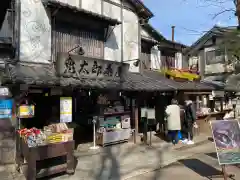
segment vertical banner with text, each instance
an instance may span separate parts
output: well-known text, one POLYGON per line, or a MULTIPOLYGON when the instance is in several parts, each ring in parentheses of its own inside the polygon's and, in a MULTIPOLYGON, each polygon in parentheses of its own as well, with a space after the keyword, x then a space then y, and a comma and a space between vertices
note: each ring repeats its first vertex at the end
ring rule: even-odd
POLYGON ((60 122, 64 123, 71 122, 72 122, 72 97, 61 97, 60 100, 60 122))

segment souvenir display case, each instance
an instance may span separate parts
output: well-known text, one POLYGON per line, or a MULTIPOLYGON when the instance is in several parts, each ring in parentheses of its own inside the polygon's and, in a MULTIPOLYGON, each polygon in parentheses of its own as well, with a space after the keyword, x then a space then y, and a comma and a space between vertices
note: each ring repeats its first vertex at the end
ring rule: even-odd
POLYGON ((20 146, 19 151, 17 151, 16 162, 18 166, 18 170, 23 172, 27 180, 35 180, 36 178, 40 178, 62 172, 74 173, 74 148, 73 133, 73 129, 69 129, 65 123, 58 123, 47 126, 42 130, 35 128, 28 129, 24 128, 17 131, 17 139, 20 146), (64 157, 62 156, 66 156, 66 161, 62 164, 48 166, 50 165, 45 162, 51 159, 59 157, 64 157), (43 164, 48 164, 47 166, 43 166, 43 164))

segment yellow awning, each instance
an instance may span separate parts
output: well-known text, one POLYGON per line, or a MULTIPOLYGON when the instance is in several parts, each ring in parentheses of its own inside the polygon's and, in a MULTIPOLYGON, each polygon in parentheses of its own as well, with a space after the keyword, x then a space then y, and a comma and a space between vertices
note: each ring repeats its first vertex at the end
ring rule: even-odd
POLYGON ((165 69, 161 70, 161 74, 162 73, 166 75, 168 75, 174 78, 179 78, 186 79, 190 81, 196 80, 200 78, 200 76, 194 73, 192 73, 176 69, 165 69))

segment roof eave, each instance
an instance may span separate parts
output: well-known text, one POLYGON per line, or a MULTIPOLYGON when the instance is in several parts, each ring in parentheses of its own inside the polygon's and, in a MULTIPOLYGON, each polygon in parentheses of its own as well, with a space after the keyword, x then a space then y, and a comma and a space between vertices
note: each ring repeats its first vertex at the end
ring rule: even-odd
POLYGON ((145 17, 143 18, 145 19, 150 19, 155 15, 149 10, 151 9, 147 8, 141 0, 131 0, 131 2, 137 6, 139 8, 140 7, 141 8, 141 12, 138 13, 140 14, 145 17))
POLYGON ((61 8, 64 9, 72 10, 74 12, 82 13, 88 16, 92 16, 92 17, 103 21, 108 23, 109 25, 114 26, 122 23, 116 19, 110 18, 106 16, 101 15, 87 10, 78 8, 79 7, 72 6, 66 3, 64 3, 54 0, 45 0, 43 3, 45 6, 50 7, 61 9, 61 8))

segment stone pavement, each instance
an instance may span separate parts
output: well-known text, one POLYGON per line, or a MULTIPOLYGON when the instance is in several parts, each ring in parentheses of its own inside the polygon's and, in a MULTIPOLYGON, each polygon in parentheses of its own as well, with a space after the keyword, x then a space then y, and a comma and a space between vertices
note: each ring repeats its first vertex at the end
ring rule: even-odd
MULTIPOLYGON (((76 152, 76 154, 78 161, 75 174, 72 176, 65 175, 53 178, 55 180, 66 180, 64 179, 73 180, 116 180, 121 180, 133 177, 139 174, 141 174, 155 170, 184 158, 191 156, 194 154, 203 152, 207 143, 214 147, 213 143, 206 140, 207 136, 203 135, 196 138, 196 141, 201 142, 196 146, 179 145, 173 146, 171 144, 164 142, 159 142, 153 141, 152 148, 145 145, 136 145, 132 143, 127 143, 101 148, 96 151, 80 151, 76 152)), ((7 176, 10 177, 6 180, 20 180, 24 177, 16 173, 12 172, 7 176)))
MULTIPOLYGON (((129 178, 126 180, 172 180, 170 179, 184 180, 188 179, 189 180, 223 180, 223 177, 221 172, 221 168, 218 163, 216 155, 214 146, 210 144, 206 145, 205 144, 205 149, 202 153, 195 155, 192 156, 185 159, 182 159, 174 163, 159 170, 153 171, 129 178)), ((240 174, 239 167, 232 165, 227 166, 227 168, 229 174, 233 174, 236 176, 232 179, 239 180, 240 178, 240 174)))
POLYGON ((63 180, 67 179, 72 180, 82 180, 80 179, 89 180, 121 180, 133 177, 139 174, 145 173, 154 170, 172 163, 178 160, 192 155, 197 153, 201 153, 205 148, 204 144, 211 144, 213 147, 212 142, 206 140, 206 136, 199 137, 198 141, 205 142, 201 145, 193 146, 183 146, 179 145, 175 146, 170 145, 170 147, 168 143, 158 143, 154 142, 152 147, 148 147, 144 145, 135 145, 130 143, 126 144, 111 146, 100 149, 98 153, 84 156, 80 155, 78 158, 78 163, 76 169, 75 175, 71 176, 62 176, 53 179, 55 180, 63 180), (203 141, 203 137, 204 137, 205 141, 203 141))

